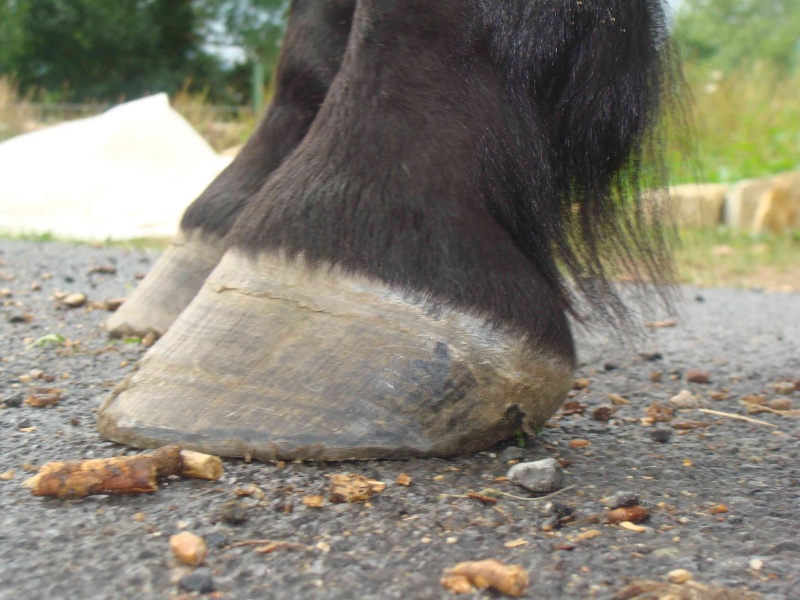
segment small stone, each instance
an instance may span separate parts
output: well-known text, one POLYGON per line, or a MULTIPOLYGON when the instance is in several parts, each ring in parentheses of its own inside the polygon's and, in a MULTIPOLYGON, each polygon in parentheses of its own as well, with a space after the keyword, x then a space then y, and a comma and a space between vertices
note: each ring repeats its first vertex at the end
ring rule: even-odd
POLYGON ((25 393, 17 393, 7 397, 2 402, 9 408, 17 408, 21 406, 25 398, 25 393))
POLYGON ((693 579, 693 574, 687 570, 683 569, 676 569, 669 572, 667 576, 670 582, 676 584, 683 584, 693 579))
POLYGON ((620 368, 619 364, 615 362, 606 362, 604 365, 604 370, 609 371, 616 370, 620 368))
POLYGON ((82 293, 74 293, 68 295, 61 299, 61 304, 70 308, 77 308, 82 306, 86 303, 87 299, 86 295, 82 293))
POLYGON ((527 457, 527 452, 523 448, 511 446, 503 450, 500 454, 500 458, 501 462, 507 462, 511 460, 521 460, 527 457))
POLYGON ((610 509, 614 509, 624 507, 629 507, 637 505, 640 503, 640 498, 638 494, 626 491, 619 491, 601 500, 602 503, 610 509))
POLYGON ((573 385, 573 389, 577 390, 584 389, 588 388, 591 384, 591 380, 587 378, 579 378, 574 380, 573 385))
POLYGON ((650 362, 654 362, 663 359, 663 355, 659 352, 647 352, 645 353, 640 353, 639 356, 645 361, 650 362))
POLYGON ((214 581, 210 569, 198 569, 193 572, 182 577, 178 583, 179 588, 188 592, 197 592, 201 594, 207 594, 215 591, 214 581))
POLYGON ((198 566, 204 561, 208 553, 208 548, 206 542, 199 536, 188 531, 184 531, 170 537, 169 543, 171 551, 177 560, 182 563, 191 566, 198 566))
POLYGON ((791 399, 787 398, 775 398, 767 402, 767 406, 773 410, 784 411, 789 411, 793 410, 793 403, 791 399))
POLYGON ((799 388, 797 386, 794 381, 783 381, 772 384, 771 386, 777 394, 787 395, 792 393, 799 388))
POLYGON ((34 319, 33 315, 28 314, 14 315, 8 318, 8 322, 12 324, 16 324, 31 323, 34 319))
POLYGON ((669 402, 670 406, 680 409, 695 408, 701 405, 702 403, 701 399, 697 397, 688 390, 682 390, 680 393, 670 398, 669 402))
POLYGON ((214 548, 218 549, 227 546, 229 542, 228 538, 224 535, 217 532, 213 532, 205 536, 205 540, 208 546, 214 548))
POLYGON ((575 508, 563 502, 549 502, 544 506, 545 510, 557 516, 559 520, 563 520, 573 516, 575 513, 575 508))
POLYGON ((610 420, 613 415, 616 411, 616 408, 608 406, 601 406, 594 410, 592 415, 594 420, 602 422, 606 422, 610 420))
POLYGON ((231 501, 222 505, 220 512, 220 517, 223 522, 233 525, 239 525, 245 522, 248 517, 247 513, 248 509, 246 505, 235 501, 231 501))
POLYGON ((650 381, 654 383, 658 383, 662 381, 663 373, 660 371, 651 371, 649 375, 649 377, 650 381))
POLYGON ((701 384, 708 384, 710 381, 710 373, 706 371, 697 369, 689 369, 686 374, 686 378, 687 382, 701 384))
POLYGON ((533 462, 520 463, 511 467, 507 474, 510 481, 531 491, 539 493, 556 491, 563 487, 563 471, 557 460, 551 458, 533 462))
POLYGON ((14 479, 15 471, 13 470, 8 470, 0 474, 0 481, 9 481, 14 479))
POLYGON ((654 428, 649 431, 649 434, 652 440, 661 443, 665 443, 669 441, 672 435, 672 431, 668 429, 662 428, 654 428))
POLYGON ((30 419, 26 418, 24 419, 23 419, 17 424, 17 428, 20 429, 25 429, 31 427, 31 423, 30 419))

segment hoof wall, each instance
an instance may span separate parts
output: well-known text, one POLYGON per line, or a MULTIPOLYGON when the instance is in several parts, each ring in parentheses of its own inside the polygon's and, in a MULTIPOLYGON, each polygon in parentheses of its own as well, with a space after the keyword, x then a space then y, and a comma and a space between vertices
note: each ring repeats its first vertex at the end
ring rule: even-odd
POLYGON ((572 383, 571 359, 538 351, 518 336, 487 327, 482 319, 456 311, 435 311, 380 284, 329 269, 310 270, 301 263, 265 256, 253 262, 235 252, 228 252, 193 302, 100 408, 98 427, 105 438, 141 448, 172 444, 223 456, 250 456, 255 458, 331 460, 447 456, 484 449, 524 428, 539 426, 558 409, 572 383))
POLYGON ((144 336, 152 332, 157 337, 162 336, 197 294, 206 278, 216 266, 224 254, 222 238, 205 234, 198 230, 189 233, 179 232, 138 287, 105 324, 105 328, 112 337, 144 336))

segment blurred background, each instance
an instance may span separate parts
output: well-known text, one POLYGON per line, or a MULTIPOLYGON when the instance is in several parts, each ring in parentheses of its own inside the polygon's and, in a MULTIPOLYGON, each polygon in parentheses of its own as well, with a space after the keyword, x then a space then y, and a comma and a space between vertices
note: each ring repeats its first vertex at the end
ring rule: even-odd
MULTIPOLYGON (((679 276, 683 282, 710 285, 731 284, 787 291, 800 289, 800 2, 796 0, 670 0, 674 38, 683 60, 684 75, 690 89, 690 134, 670 137, 669 161, 682 243, 678 251, 679 276)), ((0 0, 0 142, 68 120, 96 115, 118 104, 160 92, 168 93, 172 107, 186 119, 217 152, 232 155, 248 137, 270 99, 273 71, 286 21, 289 0, 0 0)))

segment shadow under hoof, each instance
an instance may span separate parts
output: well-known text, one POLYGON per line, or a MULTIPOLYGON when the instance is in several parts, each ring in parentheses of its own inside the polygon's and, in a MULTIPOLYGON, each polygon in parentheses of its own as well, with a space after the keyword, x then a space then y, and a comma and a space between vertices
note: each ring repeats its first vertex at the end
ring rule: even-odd
POLYGON ((447 456, 480 450, 512 435, 518 429, 539 426, 558 409, 572 384, 572 361, 535 348, 521 337, 487 326, 482 318, 450 310, 433 310, 429 303, 400 294, 384 285, 327 268, 310 269, 300 261, 288 262, 270 255, 252 261, 230 250, 187 309, 102 405, 97 423, 102 437, 141 448, 172 444, 223 456, 250 456, 255 458, 332 460, 447 456))
POLYGON ((195 230, 188 233, 182 231, 177 234, 145 278, 123 304, 105 324, 105 328, 111 337, 143 336, 152 333, 159 337, 165 333, 198 292, 206 278, 216 266, 224 253, 224 244, 222 238, 195 230))

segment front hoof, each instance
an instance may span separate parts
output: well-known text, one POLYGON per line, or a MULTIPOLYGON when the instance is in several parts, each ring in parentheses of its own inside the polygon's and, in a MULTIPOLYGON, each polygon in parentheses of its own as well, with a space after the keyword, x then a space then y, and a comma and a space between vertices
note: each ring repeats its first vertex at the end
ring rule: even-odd
POLYGON ((223 456, 250 456, 255 458, 332 460, 447 456, 485 449, 521 428, 538 427, 558 409, 572 382, 572 360, 535 347, 519 336, 487 326, 482 318, 450 310, 433 310, 427 302, 412 299, 379 283, 326 268, 311 270, 300 261, 288 262, 268 255, 252 261, 233 251, 229 251, 188 308, 101 406, 98 427, 104 438, 141 448, 172 444, 223 456))
POLYGON ((151 332, 160 338, 196 295, 206 278, 224 255, 224 246, 222 238, 195 230, 190 232, 179 232, 138 287, 104 325, 111 337, 143 336, 151 332))

